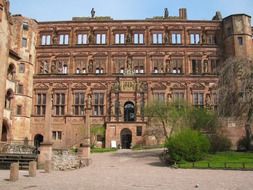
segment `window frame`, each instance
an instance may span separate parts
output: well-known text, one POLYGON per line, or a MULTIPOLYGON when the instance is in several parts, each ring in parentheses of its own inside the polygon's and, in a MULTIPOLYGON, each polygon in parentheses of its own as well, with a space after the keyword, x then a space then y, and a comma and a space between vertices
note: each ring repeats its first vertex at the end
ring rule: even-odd
POLYGON ((104 116, 105 114, 105 92, 100 91, 96 91, 95 93, 94 91, 92 95, 93 99, 92 97, 93 101, 92 99, 93 105, 92 104, 93 111, 92 109, 93 116, 104 116), (96 95, 99 98, 97 99, 96 100, 96 95))
POLYGON ((153 32, 152 35, 152 44, 155 45, 162 45, 163 43, 163 32, 153 32))
POLYGON ((86 33, 77 33, 77 43, 75 44, 80 45, 88 45, 89 43, 88 38, 88 34, 86 33), (86 35, 86 39, 85 37, 86 35))
POLYGON ((189 39, 190 45, 200 45, 201 43, 201 32, 190 32, 189 35, 189 39))
POLYGON ((59 36, 59 45, 69 45, 70 43, 70 37, 69 33, 61 33, 59 36))
POLYGON ((175 45, 179 45, 182 44, 182 33, 180 32, 173 31, 171 34, 171 44, 175 45))
POLYGON ((41 37, 41 44, 42 46, 46 46, 51 45, 51 35, 49 34, 42 34, 41 37))
POLYGON ((95 39, 96 45, 106 45, 107 43, 107 33, 105 32, 100 32, 95 34, 95 39))
POLYGON ((73 115, 78 116, 84 116, 85 112, 85 92, 80 90, 76 91, 74 91, 73 94, 73 106, 72 104, 73 110, 73 115), (76 102, 76 95, 78 95, 78 102, 76 102), (83 95, 83 100, 82 102, 82 97, 79 95, 83 95))
POLYGON ((137 45, 144 45, 145 43, 145 36, 144 32, 134 32, 133 39, 134 44, 137 45))
POLYGON ((66 105, 67 96, 65 91, 54 91, 53 96, 53 110, 54 116, 64 116, 66 113, 66 107, 67 103, 66 105), (59 96, 59 100, 58 98, 59 96))
POLYGON ((38 116, 45 116, 46 114, 47 97, 47 93, 42 91, 38 91, 40 92, 36 92, 35 101, 35 106, 34 104, 35 110, 35 114, 38 116), (40 95, 40 100, 39 98, 40 95), (38 101, 39 100, 41 101, 38 101))
POLYGON ((121 32, 117 32, 119 33, 115 33, 114 36, 114 44, 119 45, 124 45, 126 42, 126 37, 125 33, 121 32))

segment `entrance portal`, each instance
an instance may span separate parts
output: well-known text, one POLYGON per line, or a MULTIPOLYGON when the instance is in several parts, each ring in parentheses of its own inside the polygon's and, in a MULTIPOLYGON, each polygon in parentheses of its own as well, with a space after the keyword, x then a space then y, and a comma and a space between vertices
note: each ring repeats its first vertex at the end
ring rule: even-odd
POLYGON ((40 145, 43 141, 43 136, 41 134, 37 134, 36 136, 35 134, 34 141, 34 145, 36 148, 37 150, 39 146, 40 148, 40 145))
POLYGON ((131 102, 126 102, 124 106, 124 121, 130 122, 131 121, 135 121, 135 108, 133 103, 131 102))
POLYGON ((126 128, 122 130, 121 133, 121 145, 122 149, 129 149, 131 148, 132 138, 132 132, 128 129, 126 128))

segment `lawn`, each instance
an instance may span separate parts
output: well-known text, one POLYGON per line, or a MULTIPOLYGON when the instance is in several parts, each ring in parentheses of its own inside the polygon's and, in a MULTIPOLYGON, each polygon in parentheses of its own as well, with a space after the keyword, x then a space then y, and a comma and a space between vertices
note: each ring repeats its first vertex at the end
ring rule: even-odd
POLYGON ((92 148, 91 151, 91 153, 98 153, 111 152, 117 151, 117 149, 115 148, 92 148))
POLYGON ((181 168, 200 168, 209 169, 207 168, 216 169, 244 169, 253 170, 253 153, 237 152, 219 152, 221 153, 211 154, 207 155, 205 159, 203 161, 193 162, 195 163, 189 162, 184 162, 178 163, 178 167, 181 168))

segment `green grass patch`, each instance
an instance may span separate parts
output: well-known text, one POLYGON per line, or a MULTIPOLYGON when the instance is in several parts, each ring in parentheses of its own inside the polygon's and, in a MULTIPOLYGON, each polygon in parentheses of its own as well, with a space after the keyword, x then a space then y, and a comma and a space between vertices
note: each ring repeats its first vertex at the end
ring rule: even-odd
POLYGON ((91 151, 91 153, 101 153, 110 152, 114 152, 118 150, 115 148, 92 148, 91 151))
POLYGON ((161 145, 156 145, 146 146, 140 145, 136 145, 132 147, 132 150, 142 150, 151 149, 155 149, 164 148, 164 144, 159 144, 161 145))
POLYGON ((214 169, 247 169, 252 170, 253 168, 253 153, 251 152, 224 152, 219 152, 219 153, 207 155, 204 160, 196 162, 185 162, 185 161, 178 163, 178 167, 183 168, 200 168, 209 169, 207 168, 214 169))

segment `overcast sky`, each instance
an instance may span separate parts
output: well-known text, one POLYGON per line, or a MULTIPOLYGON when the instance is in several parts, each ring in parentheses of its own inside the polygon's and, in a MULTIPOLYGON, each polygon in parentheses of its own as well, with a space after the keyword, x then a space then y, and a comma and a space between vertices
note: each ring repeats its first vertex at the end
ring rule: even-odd
POLYGON ((11 4, 11 14, 21 14, 24 16, 36 19, 38 21, 70 20, 76 16, 90 16, 91 8, 95 8, 96 16, 110 16, 115 19, 144 19, 150 17, 163 15, 164 8, 168 8, 169 12, 169 15, 174 16, 178 15, 178 8, 187 8, 188 15, 188 19, 199 20, 210 20, 214 15, 217 10, 221 11, 223 17, 230 15, 230 14, 245 13, 253 16, 253 0, 10 0, 11 4))

